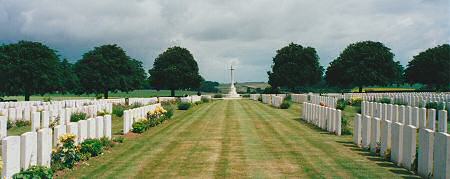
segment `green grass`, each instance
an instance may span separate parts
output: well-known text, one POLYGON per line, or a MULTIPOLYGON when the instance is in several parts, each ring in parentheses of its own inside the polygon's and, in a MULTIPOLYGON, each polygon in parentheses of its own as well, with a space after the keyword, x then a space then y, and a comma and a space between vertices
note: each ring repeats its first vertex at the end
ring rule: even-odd
MULTIPOLYGON (((154 90, 135 90, 128 93, 123 92, 111 93, 109 95, 110 98, 114 98, 135 97, 145 97, 166 96, 170 96, 170 90, 162 90, 158 91, 154 90)), ((48 98, 49 97, 53 100, 57 100, 78 99, 91 99, 96 97, 96 95, 92 94, 87 95, 85 94, 81 95, 67 94, 47 94, 43 96, 38 95, 32 96, 31 96, 30 100, 44 100, 44 98, 48 98)), ((192 95, 198 93, 195 91, 183 91, 179 90, 175 92, 177 96, 181 96, 185 94, 192 95)), ((15 99, 20 101, 24 101, 24 96, 6 96, 8 97, 4 97, 4 99, 15 99)))
POLYGON ((7 130, 7 135, 10 136, 17 136, 22 134, 26 132, 30 132, 31 130, 31 126, 29 125, 25 126, 19 127, 13 127, 7 130))
MULTIPOLYGON (((251 100, 218 100, 213 102, 196 106, 186 111, 176 111, 173 119, 140 135, 127 135, 125 143, 117 146, 108 151, 104 155, 92 159, 78 166, 73 170, 63 172, 56 178, 214 178, 283 178, 287 177, 304 178, 393 178, 416 177, 404 169, 396 167, 393 163, 384 161, 379 157, 373 156, 352 144, 351 136, 334 136, 300 120, 300 113, 301 105, 295 104, 289 109, 285 110, 277 109, 251 100)), ((115 134, 121 128, 120 119, 113 119, 113 130, 115 134)))

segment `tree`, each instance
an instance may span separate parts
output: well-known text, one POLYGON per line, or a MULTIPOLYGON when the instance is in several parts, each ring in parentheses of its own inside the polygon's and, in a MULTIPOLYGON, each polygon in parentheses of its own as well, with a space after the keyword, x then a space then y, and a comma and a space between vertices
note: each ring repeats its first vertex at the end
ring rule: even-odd
POLYGON ((38 94, 42 95, 57 91, 61 86, 61 68, 58 56, 54 50, 39 42, 21 41, 17 43, 0 46, 0 93, 6 95, 21 95, 25 96, 25 100, 29 101, 31 95, 38 94))
POLYGON ((75 70, 79 78, 81 86, 81 92, 88 93, 103 94, 106 100, 110 91, 115 92, 119 91, 128 92, 141 87, 146 77, 145 71, 142 66, 142 62, 136 60, 129 57, 123 49, 115 44, 111 45, 105 45, 97 47, 83 55, 82 59, 75 64, 75 70))
POLYGON ((68 92, 79 93, 80 87, 78 76, 76 74, 74 69, 74 65, 68 62, 67 59, 64 59, 61 63, 61 73, 63 78, 61 80, 61 87, 59 90, 59 92, 63 94, 68 93, 68 92))
POLYGON ((444 44, 433 48, 428 49, 424 51, 413 57, 413 59, 408 64, 405 73, 408 82, 412 84, 413 83, 420 83, 425 84, 429 87, 437 89, 445 89, 449 87, 450 83, 450 44, 444 44))
POLYGON ((403 72, 402 73, 403 68, 400 63, 393 60, 394 54, 383 44, 379 42, 368 41, 364 41, 351 44, 345 48, 338 58, 331 62, 329 67, 327 68, 325 80, 331 85, 342 87, 351 87, 355 86, 359 87, 359 92, 362 92, 362 88, 365 86, 376 85, 386 85, 401 81, 403 72))
POLYGON ((202 84, 201 85, 199 91, 206 92, 217 93, 219 91, 217 87, 218 85, 219 87, 219 83, 218 82, 210 81, 204 81, 200 83, 202 84))
POLYGON ((317 54, 315 49, 311 47, 302 47, 301 45, 290 43, 289 45, 278 50, 276 55, 273 59, 272 72, 268 71, 269 79, 269 83, 273 89, 280 87, 285 87, 291 89, 291 90, 299 86, 307 86, 315 84, 321 80, 323 72, 323 67, 320 66, 319 62, 319 58, 317 54))
POLYGON ((191 53, 187 49, 180 47, 175 46, 170 48, 169 48, 155 59, 153 66, 153 68, 149 70, 150 77, 149 78, 152 87, 156 88, 157 90, 166 89, 171 90, 171 96, 175 96, 175 90, 186 89, 199 89, 202 79, 200 75, 197 63, 191 53))

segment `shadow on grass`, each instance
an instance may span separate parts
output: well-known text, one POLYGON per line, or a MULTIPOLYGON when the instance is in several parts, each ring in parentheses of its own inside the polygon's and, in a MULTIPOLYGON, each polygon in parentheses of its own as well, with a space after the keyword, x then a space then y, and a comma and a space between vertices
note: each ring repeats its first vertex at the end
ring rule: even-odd
MULTIPOLYGON (((365 158, 374 162, 379 166, 388 170, 393 173, 401 175, 402 178, 422 178, 409 171, 406 169, 402 168, 387 160, 380 156, 377 156, 369 151, 368 149, 364 149, 357 146, 351 141, 344 141, 338 138, 335 142, 342 144, 344 147, 349 148, 357 154, 365 157, 365 158)), ((294 118, 296 119, 292 119, 309 128, 319 133, 320 134, 329 134, 334 135, 333 133, 327 132, 316 126, 312 124, 302 120, 301 118, 294 118)))

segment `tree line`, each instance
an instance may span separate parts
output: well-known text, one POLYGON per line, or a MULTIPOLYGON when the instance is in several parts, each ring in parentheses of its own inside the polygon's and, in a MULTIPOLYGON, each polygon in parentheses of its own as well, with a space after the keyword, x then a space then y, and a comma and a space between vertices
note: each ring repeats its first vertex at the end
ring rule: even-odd
POLYGON ((327 86, 329 88, 338 88, 342 89, 349 88, 358 87, 360 93, 364 87, 377 85, 384 86, 395 84, 402 84, 406 83, 413 84, 419 83, 425 85, 427 89, 444 91, 449 90, 450 84, 450 44, 444 44, 428 49, 412 57, 405 69, 399 62, 394 60, 394 55, 389 48, 380 42, 368 41, 363 41, 350 44, 341 52, 339 56, 330 63, 326 70, 320 65, 318 56, 316 50, 312 47, 304 47, 300 45, 292 43, 278 50, 273 58, 272 70, 267 72, 272 91, 276 91, 282 88, 290 91, 294 91, 299 88, 310 87, 320 84, 327 86))
POLYGON ((0 96, 13 96, 20 95, 25 96, 25 100, 29 100, 31 95, 43 95, 47 93, 59 93, 63 94, 67 93, 80 94, 101 94, 107 99, 109 93, 118 91, 127 92, 140 88, 147 83, 156 90, 167 89, 171 90, 171 95, 175 96, 175 90, 186 89, 199 90, 204 80, 199 73, 198 66, 192 55, 187 49, 177 46, 169 48, 158 56, 154 61, 153 68, 148 71, 148 76, 144 69, 142 62, 128 56, 122 48, 115 44, 96 47, 82 55, 82 58, 73 64, 66 59, 61 60, 56 51, 39 42, 23 41, 19 42, 0 46, 0 96))

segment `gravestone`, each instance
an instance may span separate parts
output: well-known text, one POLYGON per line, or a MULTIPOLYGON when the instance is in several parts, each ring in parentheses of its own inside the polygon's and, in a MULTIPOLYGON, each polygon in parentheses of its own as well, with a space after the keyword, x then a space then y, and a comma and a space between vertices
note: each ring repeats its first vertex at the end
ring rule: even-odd
POLYGON ((67 124, 67 133, 73 134, 75 135, 77 139, 75 139, 75 144, 78 144, 78 123, 76 122, 71 122, 67 124))
POLYGON ((27 132, 21 135, 21 145, 20 150, 21 148, 20 155, 21 165, 21 169, 25 170, 29 168, 31 166, 33 166, 37 164, 37 133, 35 132, 27 132))
POLYGON ((391 145, 391 161, 395 163, 400 166, 401 164, 403 153, 402 154, 403 148, 402 149, 403 143, 403 124, 398 122, 394 122, 396 123, 392 123, 392 131, 391 136, 392 134, 391 145))
POLYGON ((361 129, 362 137, 362 147, 365 148, 369 148, 370 146, 371 124, 371 117, 366 115, 366 116, 363 117, 362 122, 362 131, 361 129))
POLYGON ((391 128, 392 122, 388 120, 381 120, 381 147, 380 154, 382 157, 386 157, 388 153, 391 149, 391 128))
POLYGON ((111 129, 112 125, 112 116, 110 115, 105 115, 104 118, 104 137, 109 138, 107 139, 111 139, 112 137, 112 133, 111 129))
POLYGON ((420 129, 419 130, 419 140, 418 161, 418 173, 421 177, 426 178, 427 178, 432 175, 433 169, 433 159, 434 135, 434 131, 433 131, 429 129, 422 128, 420 129))
POLYGON ((88 129, 87 120, 80 120, 82 121, 78 121, 78 134, 77 138, 79 143, 81 143, 87 138, 88 134, 88 129))
POLYGON ((434 149, 434 162, 433 164, 434 168, 433 175, 434 173, 434 178, 446 178, 446 179, 450 178, 450 135, 446 133, 441 132, 437 132, 436 134, 435 132, 434 149))
POLYGON ((52 136, 51 129, 47 128, 42 129, 38 130, 37 135, 38 140, 37 145, 37 163, 38 165, 50 167, 51 156, 52 148, 52 136))
POLYGON ((416 157, 416 137, 417 129, 415 126, 411 125, 405 125, 403 131, 403 147, 402 145, 403 151, 402 162, 402 166, 409 170, 413 170, 413 164, 416 157))
POLYGON ((53 142, 53 147, 56 147, 59 142, 59 138, 65 134, 66 134, 66 126, 64 125, 58 125, 54 127, 53 142))
POLYGON ((371 127, 370 144, 370 150, 372 153, 376 153, 377 149, 379 149, 380 145, 379 147, 378 145, 380 141, 380 129, 381 129, 380 124, 381 120, 378 118, 376 117, 371 120, 371 127))
POLYGON ((0 116, 0 139, 2 139, 7 136, 7 120, 6 116, 0 116))
POLYGON ((354 144, 358 145, 356 146, 361 146, 361 139, 362 141, 361 134, 361 114, 356 114, 354 121, 354 125, 353 130, 354 128, 353 140, 354 144))
POLYGON ((50 120, 49 111, 42 111, 41 114, 41 128, 48 128, 50 123, 50 120))
POLYGON ((442 132, 447 133, 447 111, 445 110, 439 110, 438 115, 439 113, 439 119, 438 117, 439 123, 438 128, 438 132, 442 132))
POLYGON ((20 172, 20 151, 21 146, 20 141, 20 136, 9 136, 2 139, 2 163, 3 161, 2 170, 2 178, 12 178, 12 176, 16 173, 20 172))
POLYGON ((104 127, 103 123, 104 121, 104 117, 102 116, 98 116, 95 118, 96 122, 96 137, 98 138, 102 138, 104 135, 104 127))
POLYGON ((96 138, 96 120, 92 118, 91 118, 87 120, 88 131, 87 134, 87 138, 94 139, 96 138))
POLYGON ((42 113, 38 112, 33 112, 32 114, 31 127, 31 131, 34 132, 35 132, 40 129, 40 114, 42 113))

